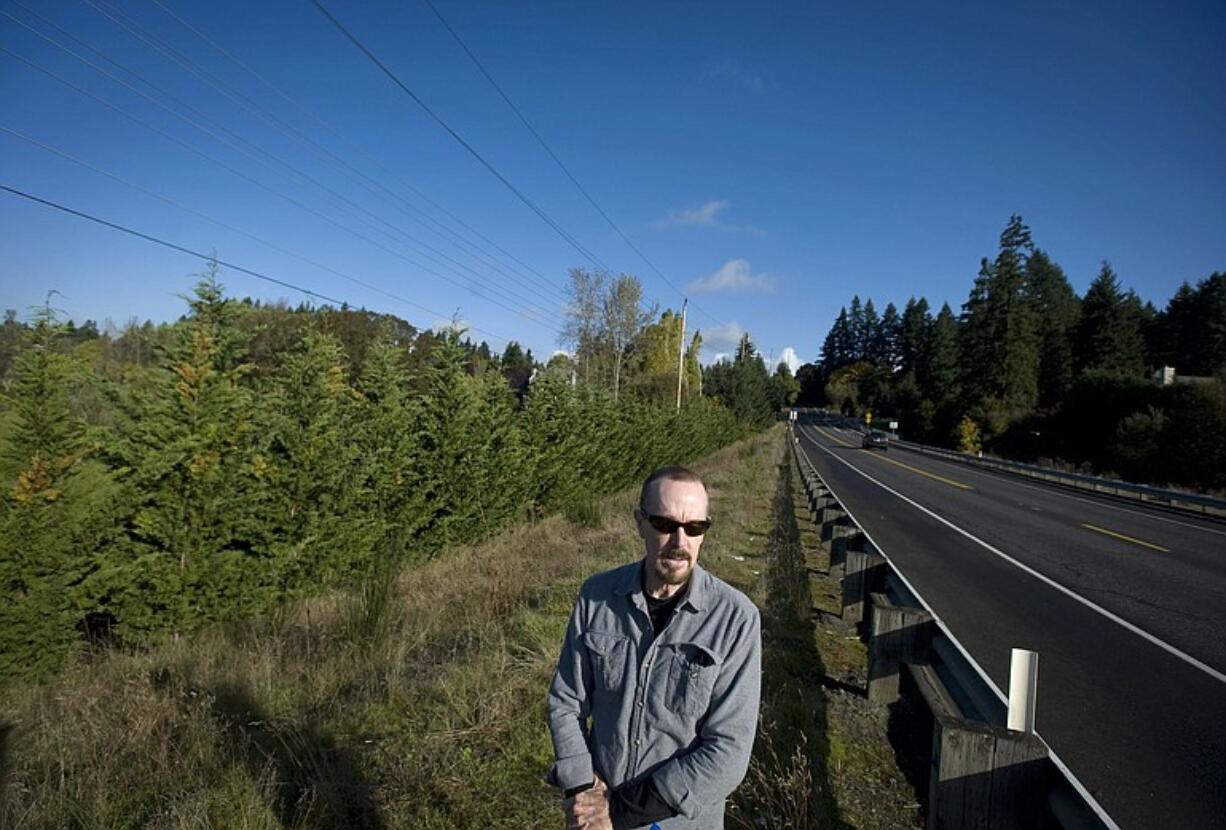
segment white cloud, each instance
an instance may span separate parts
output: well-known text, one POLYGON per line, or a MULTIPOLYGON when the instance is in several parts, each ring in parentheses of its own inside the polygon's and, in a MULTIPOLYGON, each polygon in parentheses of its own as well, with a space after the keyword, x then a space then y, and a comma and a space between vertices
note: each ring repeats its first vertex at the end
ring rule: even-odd
MULTIPOLYGON (((794 376, 802 363, 793 347, 787 346, 781 351, 779 359, 776 363, 776 367, 779 362, 785 362, 794 376)), ((770 367, 773 372, 774 367, 770 367)))
POLYGON ((714 227, 719 225, 717 218, 718 214, 730 207, 730 202, 726 200, 710 200, 699 206, 691 208, 670 210, 665 217, 653 222, 653 226, 659 228, 682 226, 714 227))
POLYGON ((772 292, 774 288, 774 279, 765 274, 754 274, 748 261, 744 259, 734 259, 726 262, 715 272, 704 278, 692 281, 687 286, 689 290, 695 293, 705 293, 723 291, 751 291, 772 292))
POLYGON ((748 225, 736 225, 723 222, 720 217, 731 205, 730 201, 723 199, 709 200, 696 207, 669 210, 665 216, 652 222, 651 226, 655 229, 659 230, 677 227, 700 227, 713 228, 726 231, 762 234, 761 229, 748 225))

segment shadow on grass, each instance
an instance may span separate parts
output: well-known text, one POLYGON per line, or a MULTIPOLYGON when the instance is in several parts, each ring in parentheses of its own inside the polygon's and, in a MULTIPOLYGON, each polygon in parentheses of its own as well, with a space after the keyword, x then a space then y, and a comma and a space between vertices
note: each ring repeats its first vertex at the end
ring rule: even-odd
POLYGON ((10 723, 0 723, 0 822, 3 822, 8 774, 9 738, 15 726, 10 723))
POLYGON ((781 464, 772 506, 773 528, 768 537, 764 575, 765 596, 762 611, 763 663, 761 719, 751 767, 744 786, 738 791, 732 825, 746 827, 849 828, 840 818, 828 772, 830 749, 826 725, 826 701, 822 686, 827 674, 813 637, 813 605, 793 495, 793 468, 785 453, 781 464))
POLYGON ((246 689, 231 684, 212 688, 214 714, 223 723, 234 756, 245 765, 254 780, 270 782, 271 807, 284 827, 320 830, 343 827, 382 830, 385 825, 376 807, 372 792, 352 754, 315 726, 271 723, 246 689))

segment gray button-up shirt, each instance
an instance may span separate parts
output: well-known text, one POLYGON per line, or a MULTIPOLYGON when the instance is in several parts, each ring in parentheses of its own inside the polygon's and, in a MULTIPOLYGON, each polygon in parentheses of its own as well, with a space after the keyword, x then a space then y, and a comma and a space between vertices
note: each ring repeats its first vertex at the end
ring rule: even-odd
POLYGON ((695 564, 689 586, 666 628, 655 639, 641 587, 643 563, 639 561, 589 578, 582 587, 571 616, 561 656, 548 695, 548 714, 556 760, 548 780, 565 790, 591 782, 596 771, 612 789, 650 777, 661 795, 680 815, 659 823, 662 830, 723 828, 725 800, 746 774, 756 728, 760 693, 761 623, 756 606, 743 594, 695 564))

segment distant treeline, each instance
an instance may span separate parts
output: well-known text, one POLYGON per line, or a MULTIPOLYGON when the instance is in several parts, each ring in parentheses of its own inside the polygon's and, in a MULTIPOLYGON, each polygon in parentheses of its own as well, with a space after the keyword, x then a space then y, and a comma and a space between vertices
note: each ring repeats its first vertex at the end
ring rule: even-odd
POLYGON ((746 341, 736 378, 718 378, 720 401, 688 389, 684 406, 675 410, 676 345, 669 392, 630 368, 639 364, 630 341, 621 344, 620 401, 596 383, 584 383, 565 355, 543 367, 513 342, 500 356, 452 331, 419 331, 398 318, 344 308, 298 309, 227 299, 212 272, 199 283, 185 316, 173 325, 131 325, 120 334, 60 323, 49 307, 27 324, 10 312, 0 334, 0 678, 36 677, 52 671, 89 635, 136 643, 163 630, 183 631, 209 621, 262 612, 288 599, 338 585, 378 582, 403 563, 430 557, 447 545, 475 541, 517 521, 578 504, 633 483, 658 464, 682 462, 719 448, 770 420, 769 374, 746 341))
POLYGON ((1053 459, 1137 481, 1221 491, 1226 483, 1226 274, 1216 273, 1194 285, 1185 282, 1161 311, 1124 289, 1107 262, 1082 298, 1077 296, 1060 266, 1033 244, 1028 227, 1014 215, 1003 232, 995 260, 985 259, 959 315, 946 304, 934 315, 926 299, 910 298, 900 314, 892 302, 880 314, 872 302, 855 297, 839 314, 826 337, 819 362, 800 368, 801 403, 831 406, 858 416, 866 411, 898 421, 904 437, 971 451, 986 449, 1020 460, 1053 459), (1162 367, 1175 369, 1174 383, 1162 384, 1162 367))

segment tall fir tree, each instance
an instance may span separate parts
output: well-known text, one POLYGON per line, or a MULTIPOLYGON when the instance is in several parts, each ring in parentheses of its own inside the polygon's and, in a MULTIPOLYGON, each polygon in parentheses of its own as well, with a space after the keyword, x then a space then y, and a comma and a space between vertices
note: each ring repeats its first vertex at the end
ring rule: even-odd
POLYGON ((1100 272, 1088 289, 1082 303, 1080 321, 1075 334, 1077 368, 1082 372, 1097 371, 1118 375, 1139 376, 1144 372, 1144 343, 1141 326, 1140 305, 1133 295, 1126 295, 1121 291, 1118 280, 1109 263, 1103 262, 1100 272))
POLYGON ((1073 337, 1080 314, 1080 302, 1061 268, 1041 250, 1035 250, 1026 262, 1026 278, 1027 292, 1037 319, 1040 339, 1039 386, 1039 405, 1053 406, 1062 399, 1072 384, 1074 371, 1073 350, 1073 337))

